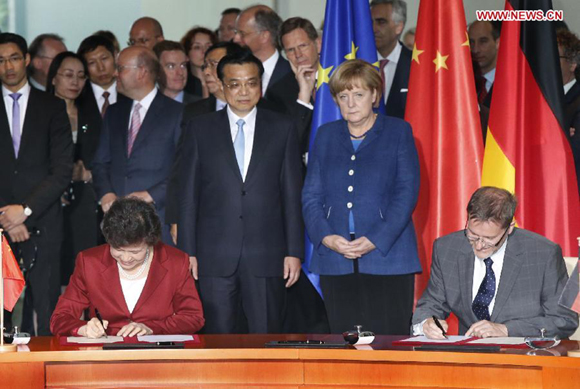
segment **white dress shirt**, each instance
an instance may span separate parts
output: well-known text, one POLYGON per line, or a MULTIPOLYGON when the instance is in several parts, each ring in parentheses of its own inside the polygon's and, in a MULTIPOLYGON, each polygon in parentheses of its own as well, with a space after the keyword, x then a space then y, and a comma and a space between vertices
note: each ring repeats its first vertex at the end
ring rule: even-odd
POLYGON ((246 122, 243 127, 244 135, 244 167, 242 177, 244 181, 246 177, 251 158, 254 140, 256 117, 258 108, 254 107, 253 110, 244 117, 237 116, 228 105, 227 111, 233 143, 238 132, 237 120, 242 119, 246 122))
POLYGON ((121 284, 123 293, 129 312, 132 313, 136 305, 143 290, 147 277, 141 279, 135 280, 130 280, 120 277, 121 284))
POLYGON ((131 122, 133 114, 133 109, 136 104, 139 103, 142 105, 139 111, 141 120, 141 124, 144 122, 147 112, 151 104, 158 92, 158 88, 154 88, 140 101, 133 100, 129 122, 129 129, 131 126, 131 122))
POLYGON ((383 72, 384 72, 385 85, 384 96, 383 96, 385 104, 386 103, 392 86, 396 70, 397 65, 402 51, 402 46, 400 42, 397 42, 396 46, 386 58, 382 56, 379 52, 377 52, 378 60, 388 59, 389 61, 384 68, 383 72))
POLYGON ((220 99, 216 98, 216 111, 218 111, 224 108, 227 104, 226 102, 220 99))
POLYGON ((262 96, 264 96, 266 92, 268 85, 273 73, 275 67, 280 56, 280 55, 277 49, 272 56, 262 63, 264 68, 264 72, 262 76, 262 96))
MULTIPOLYGON (((31 87, 29 83, 26 83, 21 89, 16 92, 22 94, 18 101, 20 110, 20 133, 22 137, 27 104, 30 94, 31 87)), ((15 92, 12 92, 3 86, 2 87, 2 92, 6 111, 11 135, 13 135, 13 130, 12 117, 14 100, 9 95, 15 92)))
POLYGON ((496 68, 493 68, 493 69, 483 75, 486 81, 485 88, 486 86, 486 90, 488 93, 494 83, 496 68))
POLYGON ((31 76, 28 80, 29 82, 33 87, 42 91, 46 91, 46 86, 43 85, 38 82, 32 77, 31 76))
POLYGON ((105 102, 105 98, 102 96, 105 91, 109 92, 108 100, 110 105, 111 105, 117 102, 117 95, 118 97, 116 86, 116 81, 109 87, 109 88, 105 90, 100 86, 91 82, 91 86, 100 112, 102 112, 102 108, 105 102))
POLYGON ((571 81, 564 85, 564 94, 567 94, 572 87, 576 84, 577 81, 574 77, 571 81))

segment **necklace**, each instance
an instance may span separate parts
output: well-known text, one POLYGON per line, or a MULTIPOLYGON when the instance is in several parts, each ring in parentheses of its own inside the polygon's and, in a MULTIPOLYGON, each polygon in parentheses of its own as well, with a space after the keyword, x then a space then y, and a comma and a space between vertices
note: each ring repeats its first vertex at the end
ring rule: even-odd
POLYGON ((361 139, 365 137, 369 131, 371 131, 375 121, 376 121, 377 114, 374 114, 373 121, 373 123, 369 129, 362 134, 358 136, 354 135, 349 129, 349 133, 351 137, 352 138, 356 140, 361 139))
POLYGON ((145 259, 139 270, 135 274, 131 275, 126 272, 120 265, 121 264, 117 263, 119 271, 126 279, 130 280, 134 280, 140 277, 145 269, 149 258, 150 248, 149 250, 149 246, 146 251, 146 254, 145 259))

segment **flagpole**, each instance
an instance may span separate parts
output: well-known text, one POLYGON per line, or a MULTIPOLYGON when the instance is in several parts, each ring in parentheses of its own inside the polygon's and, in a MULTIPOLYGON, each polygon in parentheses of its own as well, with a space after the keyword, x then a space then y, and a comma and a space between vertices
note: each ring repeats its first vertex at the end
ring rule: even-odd
POLYGON ((3 254, 3 239, 4 241, 3 229, 0 228, 0 291, 0 353, 7 352, 13 352, 17 350, 17 346, 13 344, 4 344, 4 284, 3 265, 4 261, 3 254))

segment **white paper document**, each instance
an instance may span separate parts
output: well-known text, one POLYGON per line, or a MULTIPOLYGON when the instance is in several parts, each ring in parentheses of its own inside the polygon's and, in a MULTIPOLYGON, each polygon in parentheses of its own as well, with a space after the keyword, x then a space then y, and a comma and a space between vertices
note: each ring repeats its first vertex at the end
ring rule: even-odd
POLYGON ((138 341, 143 342, 153 343, 160 342, 178 342, 193 341, 194 339, 192 335, 146 335, 137 337, 138 341))
POLYGON ((469 345, 483 345, 487 344, 502 345, 525 345, 525 337, 489 337, 491 338, 486 338, 474 340, 467 343, 469 345))
POLYGON ((88 344, 115 343, 124 341, 124 338, 120 336, 109 336, 107 337, 96 338, 80 337, 67 337, 67 343, 88 344))
POLYGON ((463 336, 451 335, 446 339, 431 339, 426 336, 417 336, 402 340, 399 342, 413 342, 432 343, 451 344, 466 340, 471 338, 471 336, 463 336))

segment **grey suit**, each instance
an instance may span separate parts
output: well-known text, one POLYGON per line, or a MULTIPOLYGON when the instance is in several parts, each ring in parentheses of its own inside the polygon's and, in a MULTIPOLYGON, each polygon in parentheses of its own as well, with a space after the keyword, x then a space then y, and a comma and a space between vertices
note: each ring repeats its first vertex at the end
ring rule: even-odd
MULTIPOLYGON (((509 336, 540 336, 540 328, 545 328, 550 336, 557 335, 563 338, 572 334, 578 326, 578 315, 558 305, 558 300, 568 278, 560 246, 537 234, 523 229, 515 229, 508 239, 502 272, 491 317, 492 322, 501 323, 507 326, 509 336)), ((461 230, 438 239, 434 243, 430 278, 429 283, 418 303, 412 321, 414 325, 434 315, 440 318, 446 318, 452 312, 458 317, 460 334, 464 334, 471 325, 478 321, 471 307, 473 298, 472 293, 474 262, 473 249, 461 230)))

